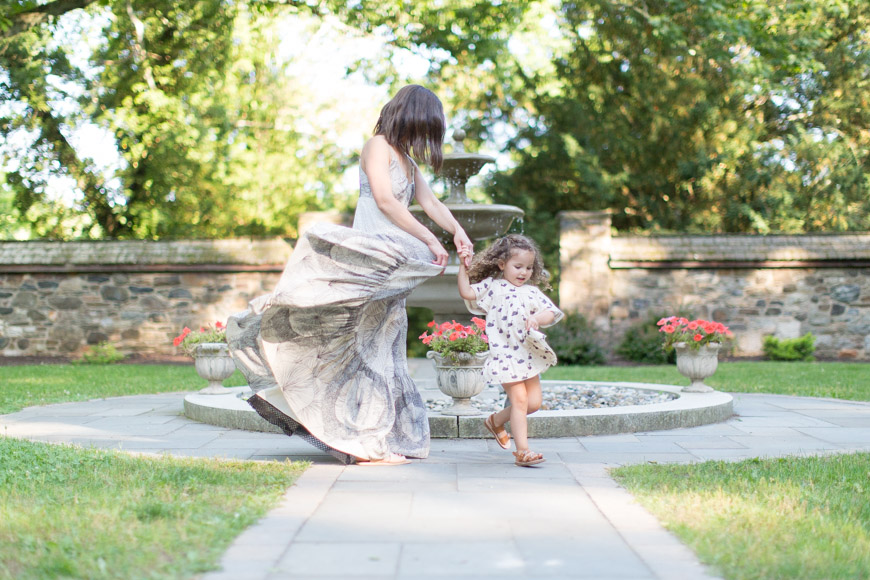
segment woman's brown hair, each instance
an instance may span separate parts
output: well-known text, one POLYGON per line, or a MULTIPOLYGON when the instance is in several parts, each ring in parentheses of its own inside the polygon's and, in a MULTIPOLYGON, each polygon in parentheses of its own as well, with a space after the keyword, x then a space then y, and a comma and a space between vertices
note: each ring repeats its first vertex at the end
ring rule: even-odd
POLYGON ((382 109, 374 130, 374 135, 383 135, 389 144, 405 155, 411 155, 429 164, 436 172, 440 171, 443 159, 442 146, 445 133, 445 121, 443 107, 437 96, 430 90, 418 85, 408 85, 399 90, 396 94, 382 109))

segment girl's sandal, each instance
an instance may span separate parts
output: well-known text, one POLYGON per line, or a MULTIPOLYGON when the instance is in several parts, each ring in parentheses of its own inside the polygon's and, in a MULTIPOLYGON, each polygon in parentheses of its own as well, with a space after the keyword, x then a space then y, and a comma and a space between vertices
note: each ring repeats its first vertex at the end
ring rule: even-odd
POLYGON ((492 433, 500 447, 504 449, 508 449, 510 445, 510 436, 504 428, 503 426, 496 428, 494 421, 495 414, 491 414, 484 422, 486 429, 492 433))
POLYGON ((513 452, 513 454, 516 458, 515 465, 525 467, 532 466, 544 462, 545 460, 541 454, 532 452, 528 449, 525 450, 513 452))

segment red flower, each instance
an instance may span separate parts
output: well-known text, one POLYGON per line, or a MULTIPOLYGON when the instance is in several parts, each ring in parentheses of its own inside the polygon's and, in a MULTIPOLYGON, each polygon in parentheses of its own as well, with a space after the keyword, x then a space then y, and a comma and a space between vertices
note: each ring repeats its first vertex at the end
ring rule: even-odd
POLYGON ((697 329, 699 325, 699 322, 697 321, 692 321, 687 325, 688 327, 688 329, 693 330, 697 329))
POLYGON ((478 317, 472 317, 471 321, 481 330, 485 329, 486 325, 486 321, 485 320, 478 317))
POLYGON ((432 328, 436 326, 436 322, 433 320, 434 321, 430 321, 427 326, 430 328, 432 328))
POLYGON ((225 326, 222 322, 218 321, 215 324, 216 329, 220 330, 225 328, 225 326))
POLYGON ((696 342, 700 341, 703 339, 703 335, 699 334, 695 334, 694 337, 693 337, 696 342))
POLYGON ((459 339, 461 334, 457 331, 455 331, 449 335, 448 339, 451 341, 455 341, 459 339))
POLYGON ((174 346, 179 346, 190 333, 191 331, 189 327, 184 327, 182 333, 172 341, 174 346))
POLYGON ((662 331, 666 333, 671 334, 675 332, 676 328, 675 326, 671 324, 667 324, 659 331, 662 331))

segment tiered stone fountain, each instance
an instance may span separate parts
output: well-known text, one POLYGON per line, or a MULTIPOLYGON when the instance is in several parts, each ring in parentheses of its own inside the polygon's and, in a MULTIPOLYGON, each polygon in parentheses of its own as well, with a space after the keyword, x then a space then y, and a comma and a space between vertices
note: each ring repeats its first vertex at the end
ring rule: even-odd
MULTIPOLYGON (((466 136, 464 131, 458 130, 453 132, 454 148, 452 153, 445 154, 440 175, 445 178, 449 186, 449 194, 443 202, 462 226, 475 244, 505 234, 515 220, 521 220, 524 213, 522 209, 509 205, 475 203, 466 196, 466 185, 469 178, 478 174, 484 165, 496 161, 492 156, 466 152, 463 143, 466 136)), ((429 308, 433 311, 436 321, 455 320, 467 322, 470 316, 457 290, 458 259, 451 235, 436 224, 425 214, 419 204, 409 208, 417 219, 438 236, 450 253, 449 263, 443 275, 431 279, 416 288, 407 299, 408 306, 429 308)))

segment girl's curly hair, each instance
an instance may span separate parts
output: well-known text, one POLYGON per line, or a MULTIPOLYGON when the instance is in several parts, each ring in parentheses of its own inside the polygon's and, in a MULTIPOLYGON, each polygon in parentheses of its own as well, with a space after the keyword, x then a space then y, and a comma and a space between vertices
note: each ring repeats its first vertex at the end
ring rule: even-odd
POLYGON ((531 252, 535 255, 532 274, 529 282, 546 290, 551 289, 549 282, 550 275, 544 268, 541 253, 535 242, 524 236, 517 234, 510 234, 496 240, 482 253, 475 255, 468 270, 469 283, 477 283, 489 277, 497 278, 501 277, 501 269, 498 262, 507 262, 514 250, 525 250, 531 252))

